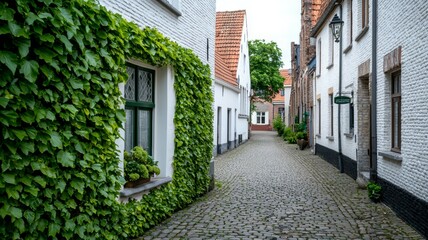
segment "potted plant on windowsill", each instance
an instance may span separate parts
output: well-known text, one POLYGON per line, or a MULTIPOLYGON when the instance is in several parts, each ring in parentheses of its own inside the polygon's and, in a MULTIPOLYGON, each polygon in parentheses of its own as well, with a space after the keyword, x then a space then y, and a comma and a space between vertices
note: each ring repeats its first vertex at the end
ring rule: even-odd
POLYGON ((160 174, 160 170, 157 166, 157 161, 154 161, 152 157, 148 155, 148 154, 141 146, 137 146, 132 149, 130 153, 125 151, 124 156, 124 170, 125 180, 128 182, 125 184, 125 188, 131 188, 149 182, 152 176, 160 174))
POLYGON ((307 137, 307 133, 303 131, 300 131, 296 133, 297 143, 299 147, 300 151, 301 150, 305 149, 308 145, 309 143, 307 137))

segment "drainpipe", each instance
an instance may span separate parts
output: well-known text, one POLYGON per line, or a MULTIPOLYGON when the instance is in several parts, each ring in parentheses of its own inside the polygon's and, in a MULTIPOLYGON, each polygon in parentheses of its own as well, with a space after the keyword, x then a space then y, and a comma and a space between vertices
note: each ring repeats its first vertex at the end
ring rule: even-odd
POLYGON ((371 131, 371 152, 370 159, 372 164, 370 170, 370 179, 376 182, 377 178, 377 115, 377 56, 377 34, 378 22, 377 24, 378 18, 378 9, 377 0, 372 0, 373 21, 372 22, 373 26, 372 27, 372 70, 371 75, 372 73, 371 86, 371 127, 370 125, 371 131))
MULTIPOLYGON (((342 152, 341 131, 341 104, 338 104, 338 157, 340 173, 344 173, 344 168, 343 163, 342 152)), ((342 58, 343 38, 343 27, 341 27, 340 30, 340 38, 341 38, 339 43, 340 47, 339 54, 339 98, 342 94, 342 58)), ((340 19, 343 19, 342 8, 342 4, 339 3, 340 9, 340 19)))

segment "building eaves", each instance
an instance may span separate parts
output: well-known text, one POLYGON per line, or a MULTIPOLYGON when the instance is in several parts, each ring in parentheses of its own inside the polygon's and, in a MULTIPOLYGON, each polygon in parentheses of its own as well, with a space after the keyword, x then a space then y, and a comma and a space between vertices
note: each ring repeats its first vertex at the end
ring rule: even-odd
POLYGON ((310 35, 312 37, 316 37, 319 33, 326 22, 329 18, 328 18, 329 16, 334 10, 338 5, 342 4, 343 0, 332 0, 328 5, 323 12, 321 16, 318 20, 316 24, 312 29, 310 35))

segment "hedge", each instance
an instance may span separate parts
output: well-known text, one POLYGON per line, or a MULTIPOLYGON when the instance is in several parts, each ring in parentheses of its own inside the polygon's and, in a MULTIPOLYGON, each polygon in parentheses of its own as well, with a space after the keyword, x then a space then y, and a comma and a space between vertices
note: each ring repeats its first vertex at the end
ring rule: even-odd
POLYGON ((140 29, 137 25, 128 22, 119 15, 113 14, 92 0, 16 0, 0 2, 0 154, 1 164, 0 187, 0 238, 5 239, 124 239, 141 235, 147 229, 169 216, 172 212, 185 206, 207 190, 209 182, 208 172, 212 149, 213 118, 210 70, 191 50, 181 47, 152 28, 140 29), (175 72, 174 86, 176 94, 174 171, 172 183, 151 192, 141 200, 122 204, 117 201, 120 189, 124 182, 119 166, 119 155, 115 142, 120 136, 119 131, 125 118, 124 110, 120 106, 125 103, 118 86, 127 79, 125 62, 132 57, 154 66, 172 65, 175 72))

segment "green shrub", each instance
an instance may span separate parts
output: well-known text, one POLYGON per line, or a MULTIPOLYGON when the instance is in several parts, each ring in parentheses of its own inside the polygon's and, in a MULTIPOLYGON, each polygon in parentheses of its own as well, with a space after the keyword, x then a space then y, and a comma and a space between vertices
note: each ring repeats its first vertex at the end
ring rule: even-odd
POLYGON ((285 141, 287 137, 293 132, 291 127, 285 127, 282 135, 282 136, 285 141))
POLYGON ((285 140, 290 144, 293 144, 297 143, 296 133, 295 132, 291 132, 286 138, 285 140))
POLYGON ((95 0, 17 0, 13 1, 0 1, 0 155, 1 162, 0 187, 0 239, 128 239, 140 236, 147 229, 166 218, 175 211, 184 207, 207 190, 209 183, 209 164, 212 154, 213 118, 210 68, 202 62, 191 50, 181 47, 152 28, 143 29, 98 5, 95 0), (124 182, 121 170, 116 141, 120 136, 119 131, 125 119, 125 113, 122 108, 124 101, 118 85, 127 80, 126 60, 133 58, 154 66, 171 66, 174 70, 174 86, 176 101, 174 120, 175 134, 175 145, 173 161, 174 174, 172 182, 143 196, 141 200, 120 204, 117 199, 124 182))
POLYGON ((367 185, 367 189, 369 198, 375 201, 379 201, 381 197, 381 195, 382 187, 378 184, 374 182, 370 181, 367 185))
POLYGON ((302 131, 300 131, 296 133, 296 138, 299 139, 303 139, 307 140, 307 133, 302 131))
POLYGON ((273 121, 273 128, 278 132, 278 136, 282 136, 285 126, 282 120, 281 115, 280 117, 279 115, 275 117, 273 121))

